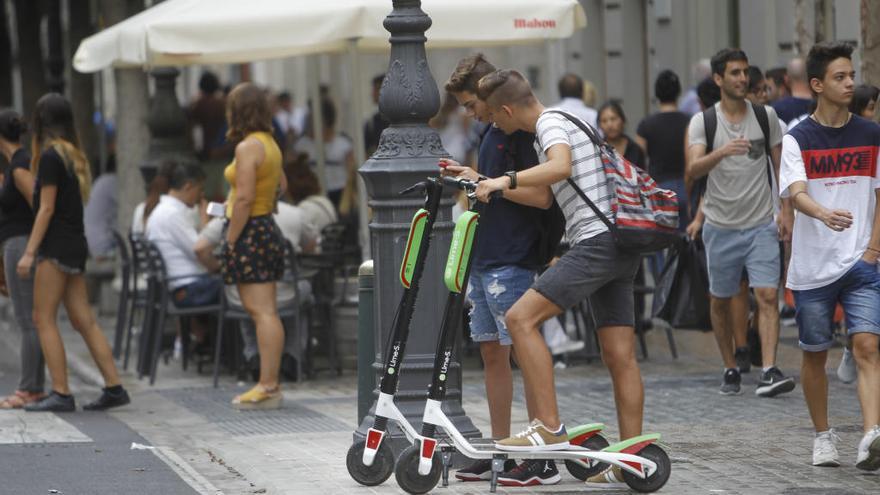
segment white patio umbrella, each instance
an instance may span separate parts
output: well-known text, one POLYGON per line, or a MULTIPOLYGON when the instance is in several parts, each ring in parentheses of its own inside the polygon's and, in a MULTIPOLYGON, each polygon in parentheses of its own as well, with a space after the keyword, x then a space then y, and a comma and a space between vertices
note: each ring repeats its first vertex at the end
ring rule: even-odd
MULTIPOLYGON (((74 56, 73 67, 80 72, 94 72, 108 67, 153 66, 236 63, 301 55, 348 52, 355 78, 361 77, 357 53, 364 51, 389 50, 388 34, 382 23, 392 9, 391 0, 166 0, 159 4, 82 41, 74 56)), ((578 0, 422 0, 421 7, 432 18, 432 25, 426 34, 428 48, 464 48, 544 42, 548 40, 568 38, 577 30, 586 26, 586 16, 578 0)), ((361 241, 368 240, 366 193, 360 180, 361 241)), ((354 126, 354 147, 357 164, 365 161, 363 128, 354 126)), ((320 179, 324 176, 323 144, 320 133, 316 133, 320 179)), ((354 95, 354 112, 360 117, 364 107, 359 90, 354 95)), ((313 112, 313 128, 320 129, 320 112, 313 112)), ((311 84, 312 98, 317 101, 317 84, 311 84)), ((361 87, 364 82, 355 80, 354 87, 361 87)), ((370 242, 362 242, 366 251, 370 242)))

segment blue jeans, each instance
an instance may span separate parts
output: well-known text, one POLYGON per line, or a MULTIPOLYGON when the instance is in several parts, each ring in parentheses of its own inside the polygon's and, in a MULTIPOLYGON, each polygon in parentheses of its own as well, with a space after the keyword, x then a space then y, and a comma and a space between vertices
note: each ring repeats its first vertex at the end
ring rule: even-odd
POLYGON ((483 269, 471 268, 467 294, 472 303, 470 318, 471 337, 474 342, 484 342, 497 341, 502 345, 512 345, 512 340, 505 325, 505 314, 510 308, 531 286, 535 279, 536 271, 513 265, 508 265, 503 267, 483 269))
POLYGON ((205 275, 199 277, 193 282, 177 288, 172 291, 174 305, 180 308, 194 307, 217 304, 220 302, 220 292, 223 288, 223 282, 218 278, 213 276, 205 275))
POLYGON ((799 345, 804 351, 819 352, 827 350, 833 343, 833 316, 837 302, 843 306, 848 334, 861 333, 871 333, 880 335, 880 275, 876 266, 859 259, 840 279, 826 286, 807 290, 794 290, 796 316, 799 332, 799 345))

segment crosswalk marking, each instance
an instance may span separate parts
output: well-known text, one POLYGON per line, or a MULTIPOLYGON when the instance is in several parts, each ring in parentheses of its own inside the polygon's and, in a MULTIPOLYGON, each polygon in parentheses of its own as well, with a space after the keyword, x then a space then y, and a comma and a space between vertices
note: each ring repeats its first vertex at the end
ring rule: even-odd
POLYGON ((0 415, 0 444, 69 443, 86 443, 94 441, 75 427, 55 414, 51 413, 28 413, 21 410, 1 410, 0 415))

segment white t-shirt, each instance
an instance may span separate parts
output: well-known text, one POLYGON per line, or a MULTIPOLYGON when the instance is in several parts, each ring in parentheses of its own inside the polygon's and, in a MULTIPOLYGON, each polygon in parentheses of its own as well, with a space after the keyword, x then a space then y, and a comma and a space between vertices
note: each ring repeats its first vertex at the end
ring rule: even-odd
MULTIPOLYGON (((326 191, 338 191, 344 189, 348 176, 347 157, 353 150, 353 146, 350 140, 342 135, 336 134, 332 140, 324 143, 325 153, 326 191)), ((298 153, 306 153, 309 157, 309 163, 314 169, 317 165, 317 155, 314 141, 309 136, 304 136, 297 141, 293 150, 298 153)))
MULTIPOLYGON (((586 134, 574 123, 562 115, 545 111, 539 116, 536 126, 536 149, 542 163, 547 161, 546 151, 554 145, 562 143, 570 147, 572 155, 572 168, 571 177, 579 187, 604 215, 613 222, 614 218, 611 209, 612 192, 608 189, 606 176, 599 151, 586 134)), ((570 185, 567 180, 563 180, 552 185, 551 189, 566 219, 566 237, 573 244, 593 237, 609 229, 570 185)))
POLYGON ((187 213, 189 209, 183 202, 169 195, 163 195, 159 203, 148 218, 145 233, 146 238, 154 243, 160 252, 165 263, 167 272, 169 277, 184 277, 169 282, 169 286, 172 290, 186 285, 195 281, 198 276, 206 274, 206 270, 199 262, 194 249, 198 237, 198 233, 190 221, 187 213))
POLYGON ((808 118, 799 123, 784 136, 782 143, 782 164, 780 174, 780 191, 783 198, 790 195, 789 187, 796 182, 806 182, 808 195, 824 208, 848 210, 853 216, 853 225, 842 232, 835 232, 817 219, 796 211, 792 242, 792 252, 786 287, 795 290, 807 290, 827 286, 842 277, 864 254, 871 236, 875 206, 875 189, 880 189, 880 126, 861 118, 853 116, 850 122, 841 128, 827 128, 808 118))
POLYGON ((598 130, 598 123, 597 119, 598 115, 596 110, 588 106, 581 99, 575 98, 567 97, 562 99, 554 106, 551 108, 562 110, 577 117, 589 125, 594 127, 598 130))

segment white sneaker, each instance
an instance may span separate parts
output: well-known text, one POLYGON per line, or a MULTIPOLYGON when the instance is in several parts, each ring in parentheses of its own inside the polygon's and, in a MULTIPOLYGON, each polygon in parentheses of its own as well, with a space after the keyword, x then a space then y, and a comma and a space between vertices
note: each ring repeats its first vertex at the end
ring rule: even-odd
POLYGON ((880 469, 880 425, 875 425, 863 437, 859 444, 856 465, 858 469, 873 471, 880 469))
POLYGON ((552 355, 559 355, 580 350, 585 346, 584 342, 572 340, 566 333, 562 326, 556 318, 551 318, 544 323, 542 327, 545 341, 552 355))
POLYGON ((841 439, 831 428, 828 431, 817 433, 814 439, 812 462, 813 466, 836 467, 840 465, 838 451, 836 445, 841 439))
POLYGON ((857 369, 853 353, 844 346, 844 351, 839 365, 837 369, 837 377, 844 383, 852 383, 856 381, 857 377, 857 369))

